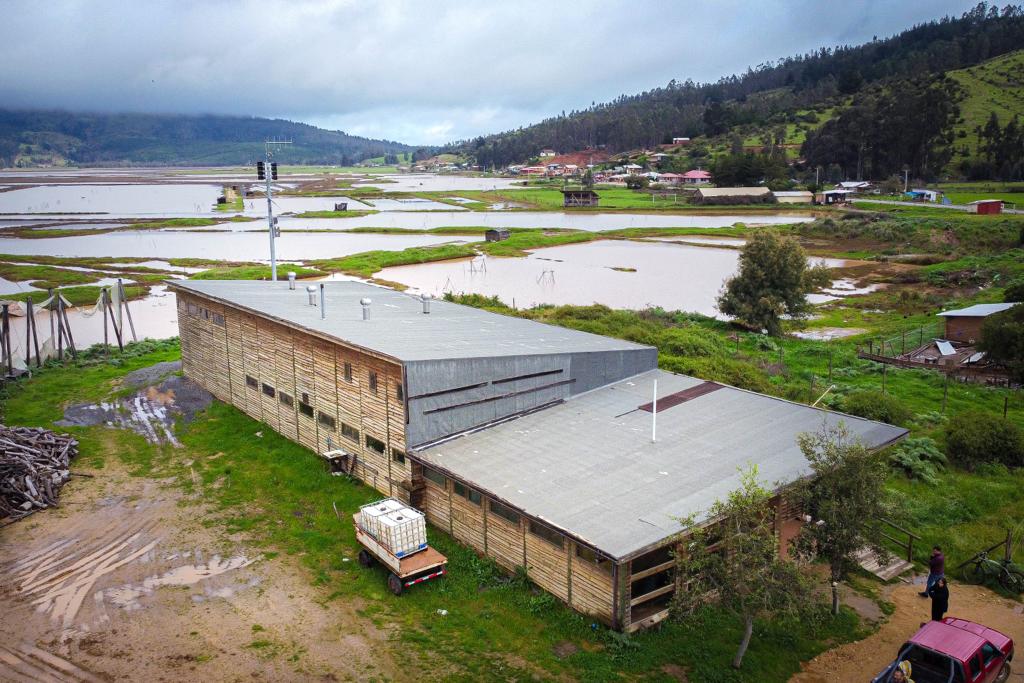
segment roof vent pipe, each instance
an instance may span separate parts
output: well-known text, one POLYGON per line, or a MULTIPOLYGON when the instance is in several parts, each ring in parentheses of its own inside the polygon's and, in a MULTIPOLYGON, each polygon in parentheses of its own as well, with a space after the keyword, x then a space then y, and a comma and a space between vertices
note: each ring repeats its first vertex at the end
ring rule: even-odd
POLYGON ((316 306, 316 288, 310 284, 306 289, 308 297, 308 304, 311 306, 316 306))
POLYGON ((296 290, 296 273, 290 270, 287 274, 288 281, 290 290, 296 290))
POLYGON ((372 302, 370 298, 363 298, 359 301, 362 307, 362 316, 364 321, 370 320, 370 307, 372 302))
POLYGON ((430 307, 431 299, 433 298, 431 294, 426 293, 421 296, 422 304, 422 310, 423 314, 430 314, 430 307))
POLYGON ((321 282, 319 286, 320 311, 321 315, 321 319, 326 319, 326 311, 325 288, 325 284, 321 282))

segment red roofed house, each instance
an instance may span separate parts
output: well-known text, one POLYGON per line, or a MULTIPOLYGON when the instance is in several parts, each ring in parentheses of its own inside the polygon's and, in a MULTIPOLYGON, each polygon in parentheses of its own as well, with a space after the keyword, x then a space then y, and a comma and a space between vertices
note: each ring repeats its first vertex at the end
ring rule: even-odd
POLYGON ((683 183, 690 184, 702 184, 711 182, 711 175, 709 172, 698 169, 696 170, 692 170, 682 174, 683 183))

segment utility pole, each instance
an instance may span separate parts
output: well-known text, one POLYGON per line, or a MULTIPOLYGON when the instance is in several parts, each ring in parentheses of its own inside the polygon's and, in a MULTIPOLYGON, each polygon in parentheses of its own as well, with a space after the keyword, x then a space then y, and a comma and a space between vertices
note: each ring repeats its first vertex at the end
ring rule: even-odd
POLYGON ((266 140, 265 145, 266 153, 265 162, 257 162, 258 178, 266 181, 267 212, 272 282, 277 280, 277 266, 275 246, 275 238, 278 234, 272 206, 272 180, 277 180, 277 162, 272 162, 273 154, 272 145, 280 145, 291 144, 291 141, 282 141, 266 140))
POLYGON ((905 167, 904 172, 905 179, 904 182, 904 193, 905 195, 908 191, 908 175, 909 171, 908 167, 905 167))

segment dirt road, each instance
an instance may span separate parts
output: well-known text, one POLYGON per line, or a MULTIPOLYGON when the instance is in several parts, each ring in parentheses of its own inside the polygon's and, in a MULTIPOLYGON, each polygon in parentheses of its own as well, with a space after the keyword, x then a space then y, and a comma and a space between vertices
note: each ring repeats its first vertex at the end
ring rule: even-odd
MULTIPOLYGON (((805 664, 803 671, 792 678, 791 683, 839 683, 868 681, 890 662, 906 639, 918 629, 921 623, 930 617, 930 601, 919 596, 920 585, 901 584, 888 587, 884 590, 885 599, 893 603, 897 609, 875 634, 863 640, 830 650, 805 664)), ((1024 643, 1024 605, 1000 597, 988 589, 950 581, 950 616, 956 616, 983 623, 1010 636, 1018 648, 1024 643)), ((1024 682, 1024 660, 1018 657, 1010 681, 1018 683, 1024 682)))

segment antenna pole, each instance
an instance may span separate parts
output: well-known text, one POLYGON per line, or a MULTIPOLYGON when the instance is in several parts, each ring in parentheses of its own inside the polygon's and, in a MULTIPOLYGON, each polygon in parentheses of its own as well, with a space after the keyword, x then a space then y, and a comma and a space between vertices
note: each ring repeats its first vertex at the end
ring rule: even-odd
POLYGON ((652 443, 656 442, 656 426, 657 404, 657 380, 655 378, 653 388, 652 413, 652 443))

